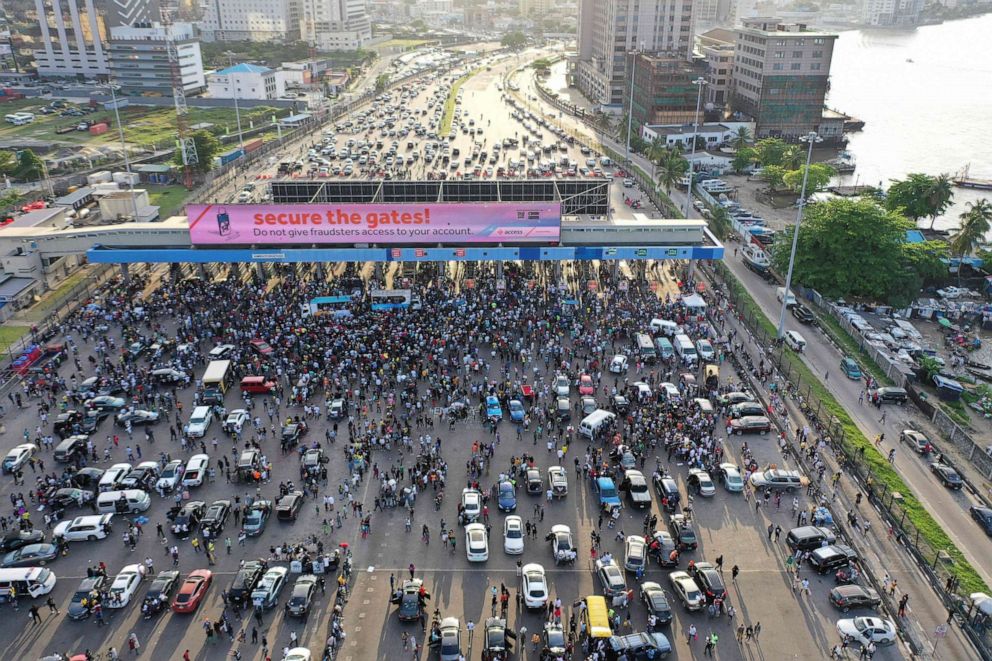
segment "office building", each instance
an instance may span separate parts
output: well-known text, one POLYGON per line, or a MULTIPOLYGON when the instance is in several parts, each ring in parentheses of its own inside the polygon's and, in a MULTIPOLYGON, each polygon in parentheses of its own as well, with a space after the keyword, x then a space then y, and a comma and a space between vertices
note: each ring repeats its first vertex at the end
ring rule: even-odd
POLYGON ((39 76, 46 77, 77 77, 81 79, 103 79, 109 72, 106 49, 106 29, 103 17, 98 14, 93 0, 34 0, 40 26, 40 48, 34 51, 34 55, 39 76))
POLYGON ((523 17, 528 17, 541 18, 547 16, 553 10, 553 4, 552 0, 519 0, 518 5, 519 14, 523 17))
POLYGON ((301 0, 205 0, 203 6, 203 17, 199 25, 203 41, 254 41, 259 42, 278 41, 295 41, 300 38, 301 16, 301 0))
POLYGON ((736 38, 732 80, 732 109, 751 116, 756 123, 756 138, 775 137, 794 138, 817 129, 821 122, 828 83, 832 51, 837 34, 810 31, 804 24, 783 24, 772 18, 745 19, 742 26, 735 29, 736 38))
POLYGON ((367 44, 372 38, 371 24, 366 8, 366 0, 302 0, 302 9, 301 38, 321 51, 348 50, 355 50, 367 44))
MULTIPOLYGON (((637 53, 628 56, 631 62, 636 59, 633 68, 632 91, 633 109, 632 118, 633 126, 638 128, 645 125, 671 124, 693 122, 697 104, 698 87, 692 81, 706 74, 706 64, 700 60, 691 62, 677 56, 655 55, 637 53)), ((631 97, 629 89, 624 100, 629 102, 631 97)))
POLYGON ((705 102, 715 107, 722 107, 728 103, 732 77, 736 35, 733 30, 721 28, 715 28, 698 35, 698 50, 706 61, 707 69, 706 78, 707 84, 704 90, 704 97, 705 102))
POLYGON ((602 108, 617 110, 622 107, 627 75, 628 54, 637 51, 682 58, 687 61, 692 59, 694 8, 693 0, 583 0, 579 3, 578 40, 578 53, 572 72, 580 91, 602 108))
POLYGON ((109 28, 120 26, 131 26, 139 24, 150 24, 161 20, 161 12, 159 0, 101 0, 106 23, 109 28))
POLYGON ((865 0, 862 9, 862 22, 868 26, 877 27, 910 28, 918 25, 924 5, 924 0, 865 0))
POLYGON ((285 94, 283 79, 276 70, 261 66, 245 63, 241 63, 207 75, 207 83, 209 95, 214 98, 233 99, 271 100, 276 99, 285 94))
MULTIPOLYGON (((113 82, 121 86, 121 94, 128 96, 172 96, 173 83, 166 42, 167 28, 156 22, 142 25, 111 27, 110 32, 109 49, 109 63, 113 82)), ((176 23, 171 27, 179 64, 179 73, 185 95, 199 94, 206 89, 206 84, 199 42, 195 35, 192 25, 187 23, 176 23)))

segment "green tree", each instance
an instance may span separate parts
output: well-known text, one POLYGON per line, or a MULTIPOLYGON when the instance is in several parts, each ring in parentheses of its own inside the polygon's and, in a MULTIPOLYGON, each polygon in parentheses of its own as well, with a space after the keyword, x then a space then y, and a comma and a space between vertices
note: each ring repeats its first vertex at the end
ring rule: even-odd
MULTIPOLYGON (((826 187, 830 180, 835 175, 835 170, 831 167, 825 164, 819 163, 813 163, 809 168, 809 174, 807 182, 807 194, 820 190, 826 187)), ((801 193, 803 177, 806 167, 804 163, 799 169, 789 171, 784 174, 783 179, 783 183, 794 192, 798 194, 801 193)))
POLYGON ((659 157, 655 171, 658 184, 664 188, 667 194, 670 194, 672 187, 678 183, 688 170, 689 165, 687 160, 679 153, 673 150, 665 150, 659 157))
MULTIPOLYGON (((958 228, 950 237, 950 254, 962 259, 972 254, 989 231, 992 224, 992 205, 984 198, 976 202, 968 202, 966 211, 959 215, 960 223, 958 228)), ((958 280, 960 284, 962 267, 959 263, 958 272, 958 280)))
POLYGON ((382 93, 388 87, 390 79, 389 75, 385 73, 379 75, 376 79, 375 84, 375 92, 378 94, 382 93))
MULTIPOLYGON (((848 297, 891 301, 916 294, 905 286, 907 271, 903 253, 905 233, 914 226, 897 213, 886 210, 871 201, 856 199, 836 199, 807 207, 799 235, 794 271, 797 282, 814 288, 829 298, 848 297)), ((782 273, 787 269, 794 227, 779 233, 771 251, 774 267, 782 273)))
POLYGON ((0 175, 12 175, 16 169, 18 164, 17 154, 13 151, 5 150, 0 152, 0 175))
POLYGON ((732 147, 739 151, 751 142, 753 137, 750 130, 744 126, 740 126, 731 141, 732 147))
MULTIPOLYGON (((220 151, 222 147, 220 141, 211 133, 205 130, 199 130, 192 134, 198 157, 198 163, 192 167, 194 171, 202 174, 207 172, 213 168, 213 161, 220 151)), ((183 163, 181 150, 177 148, 175 155, 173 160, 177 166, 182 167, 183 163)))
POLYGON ((0 192, 0 213, 16 205, 22 196, 14 188, 0 192))
POLYGON ((926 194, 927 214, 931 220, 930 229, 933 229, 936 218, 944 213, 950 205, 954 193, 951 180, 949 174, 942 174, 933 179, 931 185, 926 194))
POLYGON ((893 180, 887 192, 885 205, 888 210, 897 211, 915 222, 921 218, 929 215, 931 208, 928 201, 928 196, 936 181, 935 177, 920 173, 913 173, 901 180, 893 180))
POLYGON ((763 168, 759 178, 766 182, 773 191, 783 189, 785 186, 784 178, 787 172, 781 165, 765 165, 763 168))
POLYGON ((749 147, 739 147, 736 152, 731 162, 731 165, 735 173, 740 174, 746 170, 754 161, 756 157, 756 153, 754 149, 749 147))
POLYGON ((41 179, 44 172, 44 165, 41 159, 30 149, 22 149, 17 156, 18 164, 14 171, 14 177, 23 181, 29 181, 41 179))
POLYGON ((764 166, 774 165, 779 166, 783 164, 783 156, 788 145, 780 139, 774 138, 767 138, 756 142, 755 147, 759 162, 764 166))
POLYGON ((932 285, 936 286, 944 284, 948 279, 948 265, 946 260, 949 256, 948 244, 943 241, 926 241, 918 243, 904 243, 903 248, 903 255, 907 268, 918 276, 921 285, 932 285))
POLYGON ((806 150, 797 145, 789 145, 783 150, 780 164, 788 170, 795 170, 804 165, 806 157, 806 150))
POLYGON ((505 47, 511 49, 518 49, 524 47, 527 42, 527 36, 521 31, 514 31, 505 34, 501 40, 501 44, 505 47))

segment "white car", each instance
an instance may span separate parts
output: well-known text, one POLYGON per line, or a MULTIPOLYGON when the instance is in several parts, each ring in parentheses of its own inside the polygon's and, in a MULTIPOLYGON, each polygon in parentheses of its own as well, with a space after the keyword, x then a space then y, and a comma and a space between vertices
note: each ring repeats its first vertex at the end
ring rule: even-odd
POLYGON ((462 506, 463 522, 468 523, 472 523, 481 516, 482 510, 482 497, 480 492, 474 489, 466 488, 462 490, 461 504, 462 506))
POLYGON ((710 476, 706 471, 699 469, 690 469, 687 481, 690 489, 694 489, 698 495, 705 497, 713 496, 716 492, 716 488, 710 476))
POLYGON ((551 527, 551 531, 546 538, 551 542, 552 548, 552 553, 557 565, 563 562, 575 560, 577 556, 570 529, 567 525, 558 524, 551 527))
POLYGON ((128 463, 117 463, 106 470, 99 480, 98 487, 98 492, 106 492, 116 490, 119 484, 132 469, 132 465, 128 463))
POLYGON ((74 541, 92 541, 107 537, 111 531, 111 527, 113 514, 105 514, 101 515, 89 515, 77 517, 71 520, 63 521, 56 525, 52 533, 53 539, 60 538, 67 542, 74 541))
POLYGON ((176 488, 181 479, 183 470, 184 463, 180 460, 173 460, 167 464, 161 473, 159 478, 156 483, 156 488, 162 491, 169 492, 176 488))
POLYGON ((628 360, 625 355, 618 354, 613 357, 610 363, 609 369, 611 373, 618 374, 622 373, 627 370, 628 360))
POLYGON ((510 555, 519 555, 523 553, 524 547, 524 527, 521 517, 516 515, 506 516, 504 523, 504 552, 510 555))
POLYGON ((190 458, 186 465, 183 475, 182 480, 183 485, 188 487, 199 486, 204 483, 209 465, 209 456, 205 454, 197 454, 190 458))
POLYGON ((484 562, 488 560, 489 555, 487 533, 484 525, 479 523, 470 523, 465 529, 466 554, 469 562, 484 562))
POLYGON ((556 498, 562 498, 566 496, 568 492, 568 487, 567 472, 563 466, 552 466, 547 469, 548 477, 548 481, 552 492, 552 496, 556 498))
POLYGON ((110 588, 108 598, 106 604, 109 608, 122 608, 128 605, 130 600, 137 590, 144 576, 145 567, 140 564, 132 564, 124 567, 115 578, 110 588))
POLYGON ((209 360, 220 360, 225 358, 233 352, 236 346, 229 344, 222 344, 214 347, 208 354, 209 360))
POLYGON ((625 541, 624 568, 628 571, 635 572, 639 569, 647 569, 647 547, 643 537, 634 535, 627 537, 625 541))
POLYGON ((674 591, 681 601, 687 610, 692 611, 702 610, 704 603, 704 597, 698 586, 689 574, 683 571, 675 571, 670 574, 669 578, 674 591))
POLYGON ((555 392, 558 397, 569 397, 570 391, 570 383, 568 378, 563 375, 558 375, 555 382, 555 392))
POLYGON ((524 596, 524 602, 527 609, 537 609, 546 607, 548 599, 548 587, 544 568, 539 564, 533 562, 523 566, 521 572, 521 590, 524 596))
POLYGON ((247 422, 251 419, 246 409, 235 409, 229 413, 222 426, 224 431, 229 432, 240 433, 247 422))
POLYGON ((19 444, 7 454, 2 461, 2 468, 4 473, 13 473, 20 469, 33 455, 38 450, 38 446, 31 443, 19 444))
POLYGON ((660 388, 664 391, 666 398, 670 401, 679 401, 681 397, 681 394, 678 388, 675 384, 668 382, 664 382, 660 384, 660 388))
POLYGON ((288 569, 284 567, 272 567, 267 571, 251 594, 252 603, 257 610, 266 610, 275 606, 278 601, 279 595, 287 581, 288 569))
POLYGON ((726 490, 730 492, 743 492, 743 481, 742 476, 738 467, 731 463, 722 463, 719 467, 726 490))
POLYGON ((713 361, 715 356, 715 352, 711 343, 705 339, 699 339, 696 343, 697 354, 701 360, 709 361, 713 361))
POLYGON ((836 628, 840 635, 850 637, 864 645, 871 641, 879 645, 886 645, 894 643, 897 637, 896 625, 891 621, 876 617, 856 617, 851 619, 841 619, 836 622, 836 628))
POLYGON ((287 654, 283 657, 282 661, 311 661, 312 657, 312 654, 308 648, 302 647, 297 647, 289 650, 287 654))
POLYGON ((214 416, 212 409, 208 406, 198 406, 193 411, 185 428, 185 433, 192 438, 200 438, 204 437, 212 422, 214 416))

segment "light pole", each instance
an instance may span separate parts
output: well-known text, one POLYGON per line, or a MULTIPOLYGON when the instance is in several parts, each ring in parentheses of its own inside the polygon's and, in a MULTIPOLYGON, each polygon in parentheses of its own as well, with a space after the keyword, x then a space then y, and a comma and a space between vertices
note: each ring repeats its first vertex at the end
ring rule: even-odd
MULTIPOLYGON (((242 152, 242 157, 244 157, 244 147, 242 130, 236 85, 236 78, 233 71, 231 74, 232 90, 237 121, 239 146, 242 152)), ((229 66, 233 68, 233 52, 227 50, 226 54, 229 60, 229 66)))
MULTIPOLYGON (((626 160, 629 164, 631 161, 630 149, 632 125, 633 103, 636 68, 636 59, 639 51, 634 50, 631 55, 632 65, 630 80, 630 89, 628 109, 627 135, 626 138, 626 160)), ((640 46, 643 50, 643 41, 640 46)))
MULTIPOLYGON (((694 128, 691 151, 691 156, 695 155, 698 132, 699 115, 701 104, 701 96, 702 90, 707 81, 701 76, 692 81, 692 84, 697 86, 697 101, 694 119, 694 128)), ((684 215, 687 220, 690 216, 693 190, 693 185, 694 173, 692 160, 690 157, 688 171, 688 182, 684 215)))
POLYGON ((808 142, 808 151, 799 200, 789 262, 782 300, 782 305, 777 332, 778 339, 783 338, 786 312, 788 303, 796 253, 800 226, 806 202, 806 189, 814 144, 823 141, 816 132, 812 131, 799 138, 800 142, 808 142))
POLYGON ((121 143, 125 167, 127 175, 128 185, 134 213, 134 222, 138 222, 138 208, 135 195, 128 153, 123 126, 120 118, 118 104, 116 97, 115 86, 114 82, 110 79, 108 86, 111 92, 113 109, 121 143))

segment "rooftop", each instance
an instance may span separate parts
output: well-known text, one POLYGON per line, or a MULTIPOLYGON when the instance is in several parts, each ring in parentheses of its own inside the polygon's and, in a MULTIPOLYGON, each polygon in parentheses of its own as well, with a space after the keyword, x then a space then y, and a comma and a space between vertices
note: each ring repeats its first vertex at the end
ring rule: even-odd
POLYGON ((247 63, 240 63, 216 72, 215 73, 219 75, 242 74, 263 74, 271 72, 273 70, 266 67, 247 63))
POLYGON ((701 41, 713 43, 717 42, 721 42, 726 45, 733 46, 735 39, 735 33, 732 29, 720 28, 715 28, 698 35, 701 41))
POLYGON ((56 217, 65 213, 65 207, 52 207, 28 212, 14 218, 12 222, 3 227, 4 230, 9 230, 15 228, 33 228, 50 221, 56 217))
POLYGON ((23 291, 36 283, 35 278, 17 277, 10 277, 0 283, 0 300, 7 301, 13 300, 23 291))

